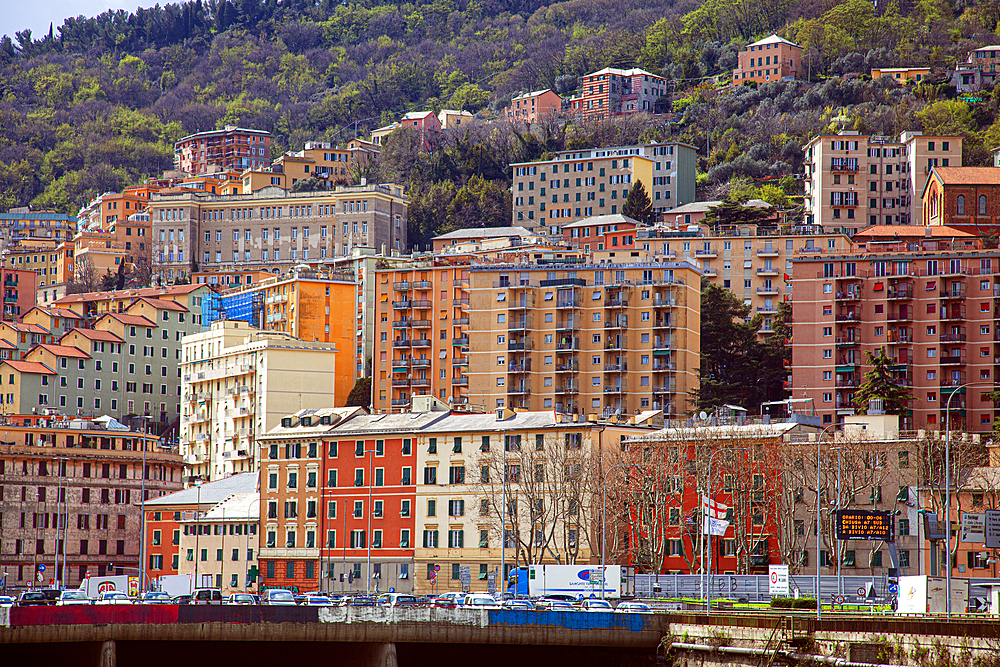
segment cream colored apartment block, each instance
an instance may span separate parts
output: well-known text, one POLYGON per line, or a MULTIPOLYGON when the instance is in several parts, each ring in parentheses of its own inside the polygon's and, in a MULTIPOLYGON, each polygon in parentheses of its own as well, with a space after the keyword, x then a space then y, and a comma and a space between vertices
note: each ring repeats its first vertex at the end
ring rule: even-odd
POLYGON ((473 265, 470 270, 469 402, 487 410, 502 407, 603 415, 630 415, 647 410, 662 410, 665 417, 677 417, 687 413, 687 397, 697 388, 700 347, 700 271, 693 263, 669 261, 614 264, 473 265))
POLYGON ((234 493, 204 513, 189 511, 183 513, 181 523, 178 568, 178 574, 192 576, 196 586, 220 588, 224 596, 234 593, 256 590, 256 581, 247 580, 256 571, 259 539, 258 535, 260 496, 256 493, 234 493))
POLYGON ((606 446, 618 450, 622 437, 649 433, 655 422, 662 425, 662 415, 651 411, 621 424, 591 421, 553 411, 513 411, 508 409, 476 414, 452 413, 413 432, 417 466, 413 592, 423 594, 462 590, 461 568, 469 567, 469 591, 487 591, 492 575, 499 591, 502 560, 507 572, 518 565, 533 563, 587 563, 600 561, 600 505, 586 476, 606 446), (507 546, 502 555, 501 540, 506 526, 507 546))
POLYGON ((245 322, 224 320, 213 323, 210 330, 182 338, 182 363, 180 449, 189 475, 200 475, 213 480, 238 472, 256 471, 260 465, 256 437, 279 424, 281 417, 306 407, 332 407, 336 383, 335 358, 337 351, 333 344, 303 341, 283 333, 257 330, 245 322))
POLYGON ((805 146, 805 193, 806 223, 819 224, 827 231, 853 233, 871 225, 922 225, 921 194, 932 166, 962 166, 962 136, 924 136, 919 132, 902 132, 898 138, 862 135, 858 132, 845 130, 836 135, 818 135, 805 146))
POLYGON ((413 397, 427 395, 455 405, 467 404, 469 332, 468 264, 450 264, 427 259, 374 272, 376 297, 374 321, 375 333, 372 386, 372 407, 377 412, 405 412, 410 408, 413 397))

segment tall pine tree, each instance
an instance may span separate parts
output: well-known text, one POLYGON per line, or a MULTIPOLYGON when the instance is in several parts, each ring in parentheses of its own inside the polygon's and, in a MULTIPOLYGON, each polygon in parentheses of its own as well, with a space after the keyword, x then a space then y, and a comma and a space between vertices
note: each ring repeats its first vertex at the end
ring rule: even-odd
POLYGON ((622 208, 622 214, 635 220, 643 224, 647 224, 652 219, 652 203, 648 194, 641 180, 635 182, 629 192, 625 203, 622 208))

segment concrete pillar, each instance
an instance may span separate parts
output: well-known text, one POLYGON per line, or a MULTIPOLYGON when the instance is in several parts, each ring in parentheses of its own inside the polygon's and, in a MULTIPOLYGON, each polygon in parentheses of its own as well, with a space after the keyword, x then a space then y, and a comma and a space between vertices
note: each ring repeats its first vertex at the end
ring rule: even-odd
POLYGON ((370 645, 369 659, 366 664, 371 667, 398 667, 397 653, 395 643, 390 642, 370 645))
POLYGON ((117 667, 117 663, 116 644, 114 640, 109 640, 102 643, 99 656, 98 667, 117 667))

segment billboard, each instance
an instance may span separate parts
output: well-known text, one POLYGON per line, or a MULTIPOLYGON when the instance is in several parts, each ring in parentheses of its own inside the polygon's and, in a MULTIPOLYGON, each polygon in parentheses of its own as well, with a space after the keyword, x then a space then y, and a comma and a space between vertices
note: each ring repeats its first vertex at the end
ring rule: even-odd
POLYGON ((891 512, 851 509, 839 510, 835 513, 836 521, 836 536, 838 540, 856 539, 861 540, 878 540, 888 542, 894 542, 894 524, 891 512))

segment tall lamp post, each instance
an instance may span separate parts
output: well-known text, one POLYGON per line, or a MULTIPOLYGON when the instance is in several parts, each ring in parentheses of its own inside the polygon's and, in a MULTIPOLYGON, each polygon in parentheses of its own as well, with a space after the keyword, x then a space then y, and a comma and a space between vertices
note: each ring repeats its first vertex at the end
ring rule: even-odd
POLYGON ((140 561, 139 566, 140 586, 145 588, 146 561, 147 557, 146 550, 146 515, 145 511, 146 489, 146 452, 148 444, 147 440, 149 415, 143 415, 136 418, 143 420, 143 427, 140 439, 142 450, 141 478, 140 519, 140 561))
MULTIPOLYGON (((249 547, 252 517, 252 508, 254 503, 258 503, 258 511, 259 513, 260 501, 260 497, 258 496, 249 502, 247 513, 247 523, 245 532, 246 542, 246 549, 244 554, 245 558, 245 574, 244 585, 245 593, 249 593, 249 572, 250 566, 249 551, 249 547)), ((258 549, 254 551, 260 551, 258 549)))
POLYGON ((952 559, 950 513, 951 503, 950 476, 950 434, 951 430, 950 409, 952 399, 962 389, 972 386, 993 386, 993 382, 966 382, 955 387, 946 403, 946 422, 945 475, 945 500, 946 506, 945 510, 946 528, 946 612, 947 618, 951 618, 952 613, 951 600, 951 581, 952 559))
POLYGON ((373 494, 374 479, 373 476, 373 465, 376 449, 364 449, 363 452, 366 457, 370 454, 372 455, 369 461, 369 468, 368 485, 369 491, 368 516, 368 528, 366 537, 367 553, 367 574, 366 591, 369 595, 371 591, 371 581, 373 577, 371 561, 372 537, 373 494))
POLYGON ((820 557, 821 526, 820 489, 821 481, 820 477, 821 471, 821 445, 824 437, 831 429, 835 429, 838 425, 832 424, 820 432, 817 442, 816 487, 816 587, 817 620, 821 618, 822 610, 822 576, 821 572, 822 560, 820 557))

